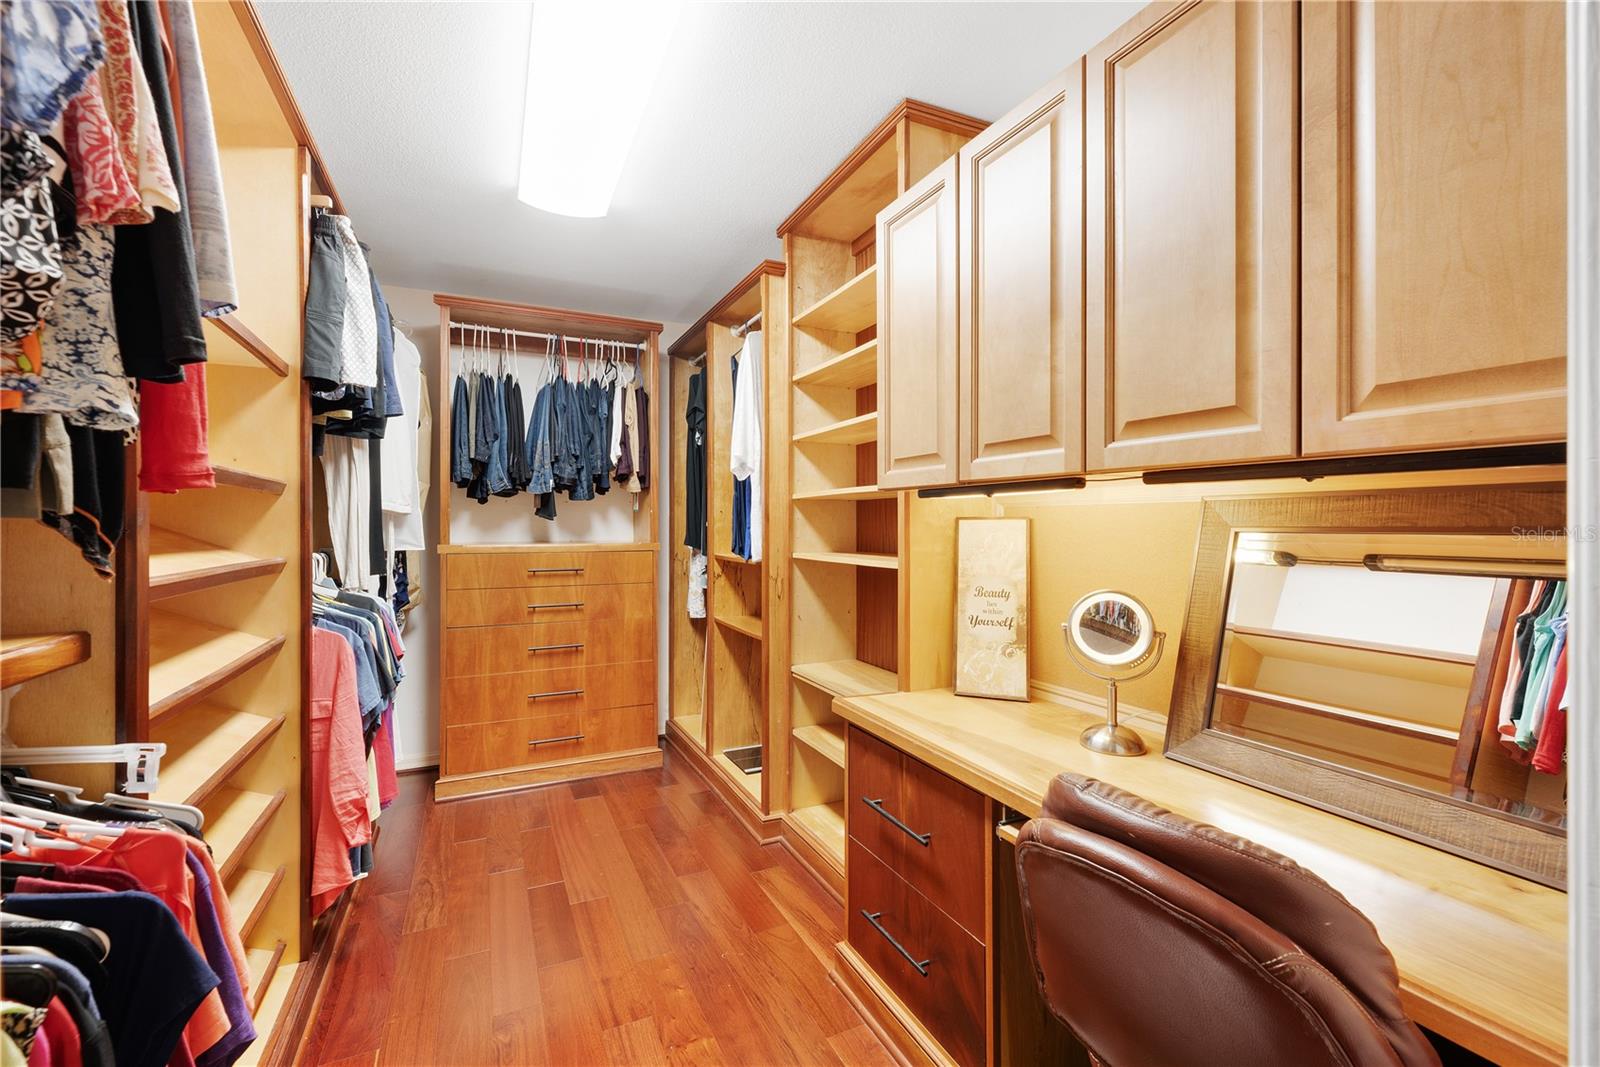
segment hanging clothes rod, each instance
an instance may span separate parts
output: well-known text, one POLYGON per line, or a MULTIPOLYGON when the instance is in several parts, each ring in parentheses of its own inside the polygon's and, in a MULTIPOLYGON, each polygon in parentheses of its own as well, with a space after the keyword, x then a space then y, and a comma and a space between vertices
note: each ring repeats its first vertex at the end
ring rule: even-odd
POLYGON ((761 323, 762 319, 762 312, 758 311, 757 313, 740 325, 733 327, 732 331, 736 337, 744 337, 753 328, 761 323))
POLYGON ((449 324, 452 330, 460 329, 464 332, 478 332, 490 335, 513 336, 545 340, 553 343, 559 341, 564 342, 569 341, 600 346, 615 346, 624 350, 644 351, 647 345, 643 342, 630 343, 598 338, 573 337, 562 334, 546 332, 533 332, 473 323, 463 323, 451 320, 449 324))

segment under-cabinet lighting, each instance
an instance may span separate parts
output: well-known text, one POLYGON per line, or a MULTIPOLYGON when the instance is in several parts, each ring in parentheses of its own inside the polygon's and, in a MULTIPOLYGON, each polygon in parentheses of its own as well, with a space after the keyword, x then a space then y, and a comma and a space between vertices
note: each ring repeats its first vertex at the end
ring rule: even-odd
POLYGON ((984 485, 963 485, 917 490, 918 497, 924 499, 1017 496, 1071 489, 1082 489, 1087 484, 1085 479, 1079 475, 1022 482, 1007 482, 984 485))
POLYGON ((569 217, 592 218, 605 216, 660 70, 681 5, 673 0, 541 0, 534 4, 530 35, 518 199, 536 208, 569 217))
POLYGON ((1365 567, 1373 571, 1457 575, 1500 578, 1529 577, 1563 579, 1566 575, 1565 561, 1552 560, 1417 556, 1369 554, 1361 560, 1365 567))
POLYGON ((1300 561, 1294 554, 1279 550, 1273 550, 1262 548, 1240 547, 1235 550, 1234 559, 1235 564, 1293 567, 1300 561))

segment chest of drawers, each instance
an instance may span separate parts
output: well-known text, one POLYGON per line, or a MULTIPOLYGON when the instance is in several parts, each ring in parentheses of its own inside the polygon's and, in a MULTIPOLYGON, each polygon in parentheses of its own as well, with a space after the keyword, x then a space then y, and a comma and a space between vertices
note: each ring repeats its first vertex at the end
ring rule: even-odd
POLYGON ((898 1007, 938 1044, 944 1059, 964 1067, 982 1067, 987 1057, 988 924, 992 826, 988 800, 982 795, 853 725, 848 733, 846 769, 847 883, 847 944, 899 1003, 898 1007))
POLYGON ((442 558, 440 683, 440 778, 435 794, 442 799, 657 765, 661 759, 656 730, 655 549, 630 545, 472 550, 454 546, 442 558))

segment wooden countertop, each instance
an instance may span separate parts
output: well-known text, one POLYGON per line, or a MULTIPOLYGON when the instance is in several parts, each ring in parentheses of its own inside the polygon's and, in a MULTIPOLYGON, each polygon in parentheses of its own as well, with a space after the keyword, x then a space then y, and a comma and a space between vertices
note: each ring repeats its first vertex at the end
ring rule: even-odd
POLYGON ((1107 781, 1170 809, 1271 847, 1317 873, 1369 916, 1397 961, 1405 1007, 1418 1022, 1502 1064, 1566 1064, 1567 896, 1563 893, 1163 757, 1161 734, 1132 721, 1152 750, 1144 756, 1120 758, 1092 753, 1078 744, 1078 733, 1097 719, 1070 707, 1039 701, 1025 703, 958 697, 948 689, 835 699, 834 708, 843 717, 1006 805, 1037 816, 1048 784, 1059 771, 1070 771, 1107 781))

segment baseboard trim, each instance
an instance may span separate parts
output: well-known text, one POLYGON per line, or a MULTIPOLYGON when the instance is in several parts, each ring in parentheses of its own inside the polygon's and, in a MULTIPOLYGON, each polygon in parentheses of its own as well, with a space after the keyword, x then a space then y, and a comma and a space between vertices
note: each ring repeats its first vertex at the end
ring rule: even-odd
POLYGON ((834 946, 838 958, 830 974, 836 984, 895 1058, 905 1067, 958 1067, 935 1038, 922 1025, 905 1005, 882 981, 847 942, 839 942, 834 946))
POLYGON ((688 737, 674 721, 669 721, 664 741, 718 796, 757 843, 764 845, 776 843, 779 839, 782 820, 781 815, 762 813, 749 792, 740 784, 730 780, 719 764, 715 763, 700 747, 696 740, 688 737))
POLYGON ((658 746, 649 748, 530 767, 438 778, 434 787, 434 801, 440 803, 462 799, 510 792, 563 782, 661 767, 663 757, 662 749, 658 746))
POLYGON ((821 851, 809 835, 784 815, 781 822, 780 838, 783 845, 823 884, 843 908, 844 902, 845 878, 843 870, 835 866, 826 854, 821 851))

